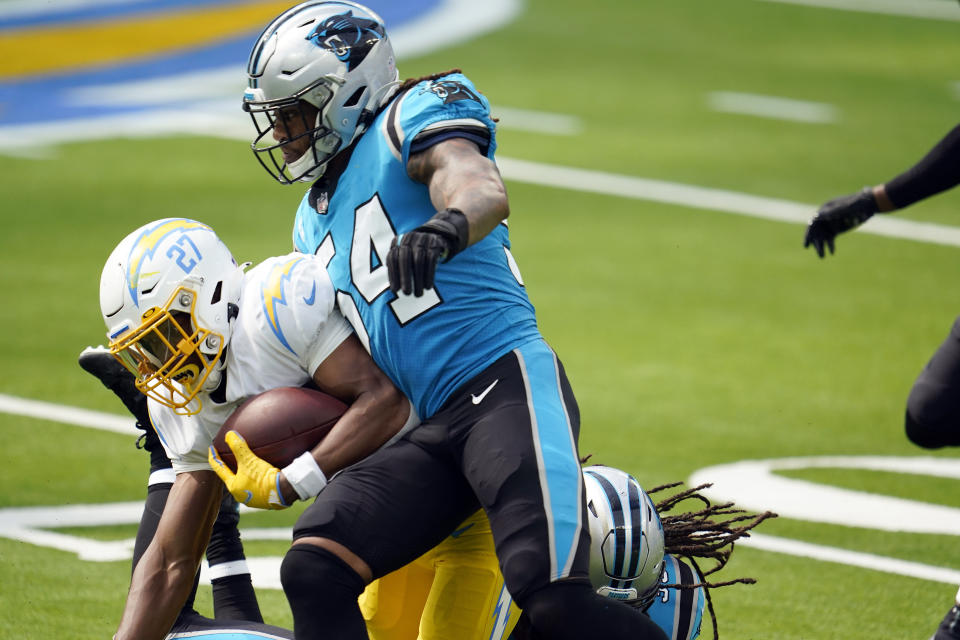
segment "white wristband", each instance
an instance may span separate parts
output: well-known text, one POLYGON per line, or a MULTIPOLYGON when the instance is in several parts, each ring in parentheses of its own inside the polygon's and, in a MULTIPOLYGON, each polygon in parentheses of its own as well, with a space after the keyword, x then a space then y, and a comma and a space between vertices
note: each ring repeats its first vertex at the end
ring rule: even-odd
POLYGON ((283 475, 295 491, 301 500, 306 500, 315 496, 322 490, 327 483, 325 475, 309 451, 299 456, 282 470, 283 475))

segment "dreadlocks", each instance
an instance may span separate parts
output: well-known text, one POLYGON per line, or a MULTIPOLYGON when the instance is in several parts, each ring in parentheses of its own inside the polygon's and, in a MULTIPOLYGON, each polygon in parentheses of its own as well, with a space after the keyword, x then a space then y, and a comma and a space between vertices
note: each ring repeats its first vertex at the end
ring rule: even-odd
POLYGON ((451 74, 458 73, 462 73, 461 69, 455 68, 450 70, 416 78, 409 78, 404 80, 397 89, 397 93, 401 93, 406 90, 422 81, 432 81, 451 74))
MULTIPOLYGON (((726 565, 733 551, 735 541, 750 536, 749 532, 763 521, 777 516, 769 510, 759 514, 748 514, 745 510, 736 508, 733 502, 714 504, 700 492, 713 485, 703 484, 692 488, 684 489, 657 502, 655 506, 661 518, 664 532, 664 552, 685 558, 692 564, 700 577, 700 583, 691 585, 685 584, 669 584, 660 586, 681 589, 703 588, 714 630, 714 640, 719 640, 717 621, 709 589, 736 584, 753 584, 757 580, 746 577, 720 582, 707 581, 706 577, 715 573, 726 565), (703 507, 698 511, 670 514, 678 505, 689 500, 698 501, 703 507), (703 572, 696 559, 711 561, 714 565, 703 572)), ((682 486, 682 481, 658 486, 647 492, 653 500, 653 494, 682 486)))

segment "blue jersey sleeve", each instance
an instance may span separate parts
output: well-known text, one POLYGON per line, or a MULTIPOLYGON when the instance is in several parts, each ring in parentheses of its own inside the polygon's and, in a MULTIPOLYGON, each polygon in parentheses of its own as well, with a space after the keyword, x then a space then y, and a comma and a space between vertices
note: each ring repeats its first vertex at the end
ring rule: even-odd
POLYGON ((462 73, 454 73, 437 79, 422 81, 407 91, 390 105, 384 122, 385 132, 399 160, 405 167, 411 154, 450 137, 464 137, 476 143, 487 156, 492 159, 496 148, 496 125, 491 116, 489 102, 462 73))

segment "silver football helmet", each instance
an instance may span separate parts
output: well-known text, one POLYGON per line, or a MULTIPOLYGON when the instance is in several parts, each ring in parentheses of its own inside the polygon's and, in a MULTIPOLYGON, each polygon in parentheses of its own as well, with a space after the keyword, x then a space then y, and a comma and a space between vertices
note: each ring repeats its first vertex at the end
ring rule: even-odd
POLYGON ((661 521, 652 501, 632 476, 615 468, 595 465, 583 468, 591 542, 590 575, 592 584, 600 595, 645 606, 656 594, 664 561, 664 534, 661 521))
POLYGON ((193 414, 200 410, 200 402, 192 402, 199 392, 214 390, 220 382, 224 363, 223 353, 231 334, 231 320, 235 317, 243 278, 243 266, 238 266, 230 252, 208 225, 182 218, 169 218, 152 222, 127 235, 111 253, 103 269, 100 284, 100 304, 111 352, 135 377, 135 384, 144 394, 182 414, 193 414))
POLYGON ((243 108, 250 113, 258 134, 250 147, 267 172, 283 184, 314 180, 322 175, 328 161, 339 151, 347 147, 368 127, 376 112, 387 100, 398 83, 394 54, 382 20, 377 14, 362 5, 342 0, 308 0, 286 11, 270 23, 254 45, 248 63, 248 87, 244 93, 243 108), (298 132, 292 137, 277 129, 277 118, 282 119, 298 132), (302 147, 306 149, 301 153, 290 151, 302 147))

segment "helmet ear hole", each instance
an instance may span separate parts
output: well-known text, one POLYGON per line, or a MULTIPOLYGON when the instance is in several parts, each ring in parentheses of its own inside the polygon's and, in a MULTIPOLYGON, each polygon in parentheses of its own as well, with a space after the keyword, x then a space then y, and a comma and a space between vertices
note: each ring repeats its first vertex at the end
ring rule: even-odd
POLYGON ((366 86, 362 86, 357 89, 347 100, 343 106, 346 107, 352 107, 358 104, 362 96, 366 89, 366 86))
POLYGON ((210 304, 213 305, 217 304, 221 300, 223 282, 222 280, 217 282, 217 283, 212 294, 210 304))

